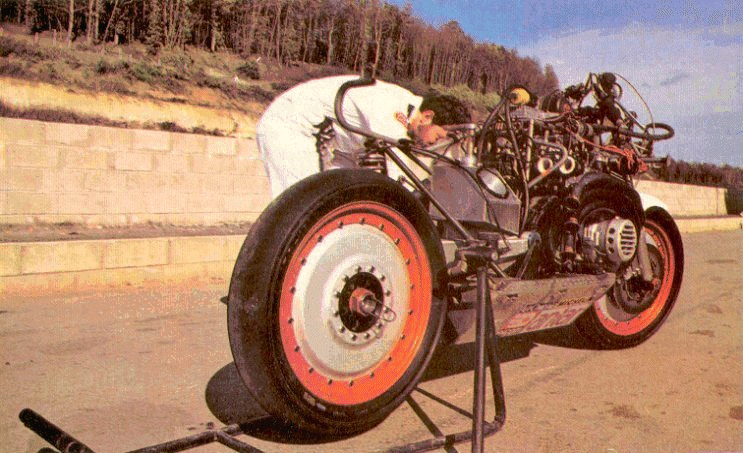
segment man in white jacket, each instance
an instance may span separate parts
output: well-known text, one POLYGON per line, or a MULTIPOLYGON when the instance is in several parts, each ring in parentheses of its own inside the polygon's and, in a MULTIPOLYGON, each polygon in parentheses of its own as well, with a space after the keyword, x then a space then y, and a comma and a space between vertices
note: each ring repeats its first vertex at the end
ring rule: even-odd
MULTIPOLYGON (((317 140, 318 126, 327 118, 332 118, 334 135, 330 147, 336 150, 335 158, 325 170, 332 168, 354 167, 356 154, 363 150, 365 137, 346 131, 335 122, 334 100, 340 86, 347 81, 359 79, 354 75, 316 79, 297 85, 274 100, 261 117, 256 128, 256 141, 266 168, 274 198, 290 186, 302 179, 321 170, 321 160, 317 150, 317 140)), ((440 96, 420 97, 399 86, 377 80, 375 85, 350 89, 346 94, 343 104, 343 113, 349 124, 395 139, 411 138, 421 145, 430 145, 447 135, 442 125, 466 123, 470 121, 469 111, 461 102, 450 96, 440 96)), ((392 178, 402 174, 391 164, 388 172, 392 178)))

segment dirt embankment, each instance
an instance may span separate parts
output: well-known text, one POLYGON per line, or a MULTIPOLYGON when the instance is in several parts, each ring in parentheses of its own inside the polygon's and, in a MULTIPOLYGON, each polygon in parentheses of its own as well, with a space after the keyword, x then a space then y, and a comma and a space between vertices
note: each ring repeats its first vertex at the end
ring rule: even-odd
MULTIPOLYGON (((169 101, 108 93, 93 93, 42 82, 30 81, 6 77, 0 77, 0 102, 10 107, 21 110, 37 109, 69 111, 84 116, 99 117, 126 123, 143 124, 153 124, 172 123, 186 130, 202 129, 220 131, 227 135, 239 137, 253 137, 256 120, 264 107, 260 104, 244 105, 245 111, 188 104, 177 100, 169 101)), ((212 95, 203 90, 192 94, 196 98, 212 95)))

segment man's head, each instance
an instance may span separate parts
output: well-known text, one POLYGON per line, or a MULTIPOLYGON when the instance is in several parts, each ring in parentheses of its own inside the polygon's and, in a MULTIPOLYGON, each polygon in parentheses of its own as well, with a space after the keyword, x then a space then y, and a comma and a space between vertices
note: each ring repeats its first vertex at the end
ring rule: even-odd
POLYGON ((448 134, 442 126, 467 123, 471 122, 471 118, 469 110, 463 103, 453 96, 436 94, 431 94, 425 96, 418 111, 413 116, 410 120, 408 126, 409 135, 420 144, 430 145, 443 138, 448 134))

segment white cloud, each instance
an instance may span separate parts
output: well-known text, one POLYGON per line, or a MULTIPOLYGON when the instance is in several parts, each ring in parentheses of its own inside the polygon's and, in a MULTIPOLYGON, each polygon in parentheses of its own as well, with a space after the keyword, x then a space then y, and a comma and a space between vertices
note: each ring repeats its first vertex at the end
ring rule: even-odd
MULTIPOLYGON (((619 30, 586 30, 543 39, 531 45, 518 48, 521 55, 535 55, 543 64, 552 64, 563 87, 583 81, 589 72, 615 72, 627 78, 640 92, 651 108, 655 121, 683 124, 677 132, 678 137, 657 148, 657 154, 670 153, 673 157, 686 160, 699 160, 743 166, 743 135, 740 131, 743 117, 743 22, 709 28, 689 29, 651 28, 635 24, 619 30), (724 123, 723 128, 709 126, 724 123)), ((628 107, 639 111, 643 119, 650 119, 625 84, 625 95, 622 101, 628 107)))

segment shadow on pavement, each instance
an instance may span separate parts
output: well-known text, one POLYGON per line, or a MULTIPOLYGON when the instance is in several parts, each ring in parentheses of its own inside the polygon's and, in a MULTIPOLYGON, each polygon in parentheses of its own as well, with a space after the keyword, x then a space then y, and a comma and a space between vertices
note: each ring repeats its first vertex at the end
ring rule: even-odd
MULTIPOLYGON (((319 436, 313 433, 308 433, 268 415, 253 398, 240 377, 234 363, 229 363, 216 372, 209 381, 205 393, 206 403, 213 415, 226 425, 239 424, 244 434, 266 441, 287 444, 320 444, 344 439, 349 436, 319 436)), ((463 344, 441 345, 435 352, 420 382, 437 379, 474 370, 475 360, 475 343, 464 343, 463 344)), ((502 363, 526 357, 535 345, 530 339, 515 337, 500 340, 498 346, 498 354, 502 363)), ((452 408, 444 398, 433 395, 418 388, 417 392, 452 408)), ((413 401, 409 397, 408 405, 413 401)), ((465 412, 464 416, 472 416, 465 412)), ((422 415, 416 412, 419 418, 422 415)))
POLYGON ((309 445, 325 443, 345 438, 341 436, 320 436, 314 433, 309 433, 269 415, 257 403, 243 383, 233 362, 219 369, 208 383, 205 393, 205 398, 208 407, 214 416, 226 425, 239 424, 243 433, 252 437, 276 443, 309 445))

